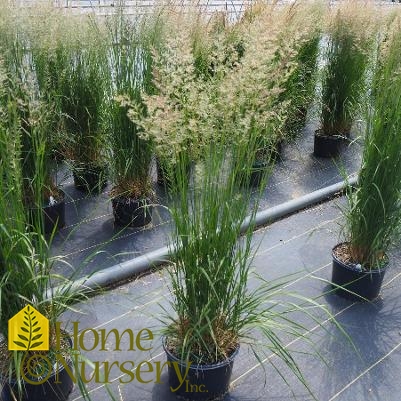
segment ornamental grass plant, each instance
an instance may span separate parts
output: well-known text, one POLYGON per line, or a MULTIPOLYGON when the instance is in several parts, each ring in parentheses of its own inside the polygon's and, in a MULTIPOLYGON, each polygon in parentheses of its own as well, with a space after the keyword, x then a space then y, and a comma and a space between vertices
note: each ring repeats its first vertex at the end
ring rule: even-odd
POLYGON ((106 98, 107 80, 109 73, 106 37, 103 24, 95 15, 75 15, 69 10, 61 10, 46 4, 42 5, 34 5, 22 19, 23 31, 27 41, 25 60, 31 70, 34 81, 35 96, 49 108, 49 133, 48 137, 49 147, 56 155, 65 157, 71 161, 75 174, 104 166, 104 102, 106 98))
MULTIPOLYGON (((271 6, 267 6, 243 31, 244 54, 231 73, 222 73, 218 89, 219 103, 217 109, 225 132, 230 133, 233 144, 239 141, 246 142, 251 138, 255 143, 254 153, 249 152, 248 156, 252 164, 268 161, 271 157, 275 150, 275 146, 281 135, 281 130, 287 102, 279 102, 279 97, 284 89, 284 85, 292 70, 292 59, 294 52, 290 45, 281 47, 280 41, 283 30, 278 24, 273 23, 273 19, 281 19, 282 23, 288 9, 279 14, 271 6)), ((243 160, 237 160, 241 164, 243 160)))
POLYGON ((169 15, 168 29, 164 46, 162 51, 157 53, 154 63, 154 67, 152 84, 154 88, 154 94, 141 93, 146 112, 143 112, 143 107, 135 101, 130 103, 129 117, 140 129, 139 134, 142 139, 151 143, 169 180, 175 181, 176 173, 175 169, 178 160, 187 160, 187 171, 190 160, 198 160, 201 156, 200 150, 211 134, 205 135, 205 131, 201 129, 201 123, 206 121, 212 111, 210 107, 209 89, 213 87, 211 83, 218 78, 206 80, 198 72, 192 52, 193 45, 191 36, 183 37, 182 30, 190 30, 192 20, 183 14, 169 15), (171 29, 179 25, 181 30, 171 29))
POLYGON ((70 154, 69 149, 70 139, 63 128, 63 122, 66 116, 62 109, 63 91, 63 81, 70 62, 70 43, 74 40, 70 33, 75 31, 75 23, 70 14, 64 15, 60 9, 47 4, 34 7, 34 13, 26 18, 25 23, 30 45, 30 58, 36 81, 38 97, 48 109, 50 118, 48 140, 51 155, 56 161, 61 160, 70 154))
POLYGON ((321 108, 320 115, 321 133, 325 136, 331 136, 335 135, 344 136, 348 135, 355 117, 360 110, 361 103, 366 91, 366 73, 372 58, 377 30, 376 18, 375 13, 379 12, 373 2, 366 2, 343 0, 334 6, 328 16, 326 32, 327 36, 323 51, 325 63, 322 74, 321 83, 321 108))
POLYGON ((348 207, 344 212, 346 219, 345 238, 349 245, 346 257, 348 262, 361 265, 364 270, 380 269, 387 261, 386 253, 397 238, 400 232, 401 214, 400 204, 401 190, 401 162, 400 158, 401 140, 401 58, 401 20, 399 14, 393 21, 389 30, 381 44, 373 84, 372 97, 367 109, 365 143, 357 188, 353 191, 349 191, 348 196, 349 203, 348 207))
POLYGON ((173 9, 165 14, 165 29, 164 34, 168 43, 163 43, 162 48, 157 51, 157 61, 154 66, 153 94, 146 90, 142 90, 146 106, 146 118, 142 118, 143 110, 140 105, 135 106, 131 105, 130 117, 141 129, 140 136, 153 143, 158 164, 167 184, 175 178, 176 159, 186 160, 185 172, 189 173, 191 163, 202 157, 199 151, 208 138, 201 134, 198 128, 200 113, 205 120, 212 110, 208 110, 209 100, 205 98, 206 89, 215 87, 215 82, 219 81, 226 73, 225 69, 234 69, 241 55, 241 43, 238 32, 235 28, 226 27, 224 17, 219 13, 209 19, 200 12, 186 11, 173 9), (184 28, 188 34, 188 38, 184 39, 171 40, 177 33, 177 26, 180 26, 180 33, 184 28), (165 122, 163 127, 159 128, 159 119, 163 114, 165 122), (147 102, 152 95, 154 99, 160 99, 160 104, 156 102, 147 102), (178 46, 182 46, 181 57, 177 59, 178 46), (177 96, 176 86, 181 87, 181 93, 177 96), (194 90, 199 86, 203 86, 205 90, 194 90), (185 113, 177 112, 177 110, 185 110, 185 113), (185 69, 186 74, 179 73, 185 69))
MULTIPOLYGON (((169 207, 174 225, 170 240, 170 259, 174 265, 170 268, 171 309, 164 310, 163 322, 166 348, 184 364, 205 365, 222 362, 234 354, 241 342, 251 347, 257 358, 261 360, 261 350, 275 354, 303 384, 307 385, 291 351, 284 344, 281 336, 303 339, 306 328, 292 317, 295 311, 305 313, 319 324, 319 319, 309 307, 332 318, 329 312, 314 300, 291 294, 284 289, 283 282, 268 282, 252 273, 252 259, 256 251, 252 242, 259 197, 237 186, 240 177, 250 178, 254 157, 260 146, 260 128, 264 129, 267 122, 276 117, 275 111, 260 108, 276 104, 277 97, 282 91, 280 85, 291 72, 291 67, 283 62, 268 67, 250 54, 245 53, 242 61, 233 67, 221 61, 226 56, 220 54, 215 64, 217 72, 206 80, 198 74, 194 65, 195 54, 184 28, 168 39, 163 54, 155 56, 154 84, 157 93, 143 96, 148 114, 140 115, 133 105, 129 115, 140 128, 144 139, 151 140, 161 152, 166 152, 176 165, 174 179, 169 189, 170 198, 169 207), (199 156, 192 179, 184 173, 188 155, 194 152, 199 156), (247 104, 256 105, 242 114, 237 112, 247 104), (244 67, 247 60, 254 68, 244 67), (263 85, 267 80, 271 86, 263 85), (167 64, 166 59, 175 61, 167 64), (250 224, 243 226, 246 219, 250 224)), ((261 32, 271 35, 269 40, 264 38, 261 45, 255 44, 255 51, 264 50, 257 53, 263 61, 270 62, 279 45, 275 35, 283 25, 276 18, 273 27, 261 32)))
POLYGON ((288 83, 285 96, 291 98, 291 111, 285 123, 284 130, 286 136, 290 139, 296 137, 303 128, 305 124, 308 111, 314 100, 317 80, 317 64, 319 49, 319 45, 321 37, 319 30, 317 28, 299 49, 297 57, 297 62, 298 66, 289 80, 288 83))
POLYGON ((111 195, 137 199, 152 196, 150 169, 153 151, 151 143, 142 139, 138 134, 138 126, 127 117, 128 106, 125 100, 127 96, 131 101, 135 102, 142 113, 146 112, 142 104, 142 93, 149 94, 153 93, 152 74, 152 66, 153 52, 157 49, 161 52, 163 27, 163 10, 155 9, 151 15, 124 16, 124 4, 120 4, 116 13, 107 23, 111 46, 110 59, 111 69, 110 90, 111 98, 106 107, 108 122, 108 132, 107 139, 110 147, 109 158, 114 186, 111 195))
POLYGON ((50 112, 40 100, 34 100, 33 89, 29 88, 15 77, 8 75, 4 84, 4 91, 1 104, 0 118, 4 127, 20 136, 20 150, 22 175, 21 176, 23 191, 21 201, 25 208, 26 212, 36 223, 40 224, 41 232, 45 232, 43 208, 63 200, 64 196, 56 186, 55 173, 55 168, 53 164, 49 144, 49 130, 50 112))
POLYGON ((254 137, 258 143, 255 154, 248 155, 254 165, 268 165, 271 160, 275 158, 279 144, 285 139, 285 123, 293 116, 301 95, 290 88, 294 85, 295 76, 300 74, 300 69, 305 68, 300 62, 300 52, 307 44, 315 34, 315 14, 319 15, 317 6, 286 6, 266 5, 258 8, 256 13, 244 23, 242 41, 244 49, 244 54, 234 69, 232 74, 225 74, 220 87, 219 111, 227 132, 231 133, 234 141, 254 137))
POLYGON ((5 75, 2 85, 2 94, 0 102, 2 108, 1 117, 3 126, 13 132, 19 132, 22 162, 22 186, 23 190, 21 199, 28 213, 37 215, 42 217, 42 207, 60 201, 63 197, 56 184, 55 175, 55 167, 52 163, 50 151, 50 141, 51 135, 50 122, 52 118, 52 108, 44 105, 37 90, 35 70, 33 66, 30 49, 30 38, 25 26, 27 16, 15 14, 15 10, 10 5, 5 7, 5 12, 1 19, 0 35, 3 39, 0 51, 2 59, 2 67, 5 75))
POLYGON ((64 69, 58 72, 60 77, 58 89, 60 102, 60 108, 63 118, 63 129, 69 142, 67 148, 69 152, 68 157, 72 162, 74 172, 78 177, 87 171, 100 171, 103 176, 99 178, 99 185, 105 178, 105 156, 104 109, 107 92, 108 69, 109 65, 107 55, 107 42, 103 24, 99 23, 93 16, 89 15, 74 20, 70 34, 67 50, 62 56, 67 58, 60 63, 64 69))
MULTIPOLYGON (((50 350, 47 356, 54 364, 56 353, 56 323, 64 311, 71 308, 72 304, 83 298, 81 292, 73 288, 71 279, 52 274, 52 267, 58 258, 50 255, 49 244, 41 232, 41 216, 34 214, 33 220, 28 218, 22 199, 24 192, 22 143, 24 135, 20 128, 21 122, 19 114, 15 112, 19 99, 8 98, 7 103, 1 105, 1 114, 9 113, 9 120, 0 119, 0 190, 2 195, 0 199, 0 267, 1 271, 0 290, 0 331, 2 338, 0 345, 1 362, 0 367, 1 387, 11 384, 10 388, 17 400, 22 398, 26 384, 21 372, 28 367, 24 364, 35 352, 34 348, 30 351, 8 351, 8 320, 29 304, 49 319, 50 337, 50 350), (10 124, 10 119, 14 119, 14 124, 10 124), (59 285, 53 288, 55 282, 59 285)), ((45 184, 40 170, 43 153, 36 151, 33 159, 35 175, 31 184, 35 188, 42 189, 45 184)), ((32 361, 31 372, 36 379, 45 373, 42 369, 52 369, 52 367, 32 361)), ((9 78, 2 67, 0 71, 0 89, 3 99, 7 92, 9 78)), ((42 204, 42 193, 39 189, 32 192, 35 197, 34 204, 42 204)), ((69 353, 64 343, 62 352, 69 353)), ((37 127, 34 125, 31 131, 36 139, 34 132, 37 127)), ((40 143, 33 144, 40 147, 40 143)), ((21 339, 25 341, 23 333, 21 339)))
POLYGON ((307 112, 315 99, 317 78, 318 78, 318 63, 319 47, 322 35, 322 21, 324 15, 327 11, 322 2, 316 2, 309 4, 297 4, 294 16, 289 27, 291 29, 298 29, 299 25, 303 26, 302 36, 296 45, 297 53, 295 61, 296 67, 288 79, 282 97, 283 100, 290 99, 290 109, 283 128, 284 134, 289 139, 296 137, 305 125, 307 112))

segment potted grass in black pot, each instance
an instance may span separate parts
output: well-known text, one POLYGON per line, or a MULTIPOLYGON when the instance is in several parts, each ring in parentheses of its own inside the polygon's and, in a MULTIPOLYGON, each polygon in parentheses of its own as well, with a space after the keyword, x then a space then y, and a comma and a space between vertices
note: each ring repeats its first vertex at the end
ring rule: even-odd
POLYGON ((320 157, 335 157, 340 153, 350 135, 350 131, 356 115, 360 107, 366 86, 366 73, 372 54, 375 35, 375 25, 373 21, 374 6, 368 2, 362 6, 359 2, 344 1, 334 8, 329 16, 327 31, 327 36, 323 42, 323 60, 325 64, 323 68, 321 82, 320 128, 314 132, 314 155, 320 157))
MULTIPOLYGON (((333 263, 332 282, 337 294, 347 298, 359 300, 372 300, 378 297, 384 275, 388 265, 388 251, 399 233, 401 218, 400 198, 401 194, 401 161, 400 157, 401 141, 401 115, 400 111, 401 91, 401 63, 399 57, 401 50, 401 32, 398 28, 393 31, 383 46, 375 79, 373 93, 368 115, 364 149, 357 187, 354 192, 348 191, 348 206, 344 211, 346 222, 345 241, 333 248, 333 263)), ((394 25, 399 24, 398 18, 394 25)))
POLYGON ((224 75, 221 91, 223 92, 220 108, 228 131, 244 140, 248 137, 257 136, 255 145, 256 153, 248 156, 253 159, 252 173, 248 181, 240 177, 239 182, 242 186, 260 186, 267 171, 271 169, 275 161, 279 160, 283 144, 288 138, 288 121, 296 115, 294 110, 300 108, 301 90, 309 65, 301 51, 307 52, 313 60, 314 52, 308 48, 316 45, 316 9, 308 5, 298 5, 294 7, 274 7, 274 5, 259 6, 257 13, 245 27, 244 52, 243 56, 231 74, 224 75))
POLYGON ((101 25, 88 17, 80 19, 74 24, 75 32, 70 32, 71 36, 65 56, 69 59, 64 65, 66 70, 60 72, 61 77, 59 85, 60 109, 63 116, 63 128, 65 132, 65 137, 68 141, 67 147, 67 156, 71 160, 75 187, 80 190, 92 193, 99 193, 107 186, 107 167, 105 159, 104 113, 104 102, 106 98, 108 65, 106 40, 101 25))
POLYGON ((48 144, 50 148, 51 156, 58 168, 62 167, 67 155, 68 135, 63 128, 64 115, 62 110, 63 90, 63 81, 67 69, 71 60, 69 56, 70 45, 72 40, 71 33, 75 31, 73 20, 70 15, 57 8, 42 5, 35 8, 35 13, 30 14, 26 19, 29 42, 29 55, 31 66, 33 70, 39 99, 47 106, 47 115, 49 119, 48 136, 48 144))
POLYGON ((68 54, 68 49, 70 38, 70 33, 73 29, 67 22, 69 19, 68 15, 62 14, 61 10, 55 8, 48 5, 42 5, 35 8, 35 13, 31 14, 26 17, 24 22, 25 28, 28 34, 29 48, 29 61, 34 74, 36 89, 38 97, 47 107, 48 127, 48 145, 50 148, 51 156, 59 168, 65 157, 64 147, 66 140, 62 128, 62 124, 63 116, 61 110, 61 81, 69 61, 68 54))
MULTIPOLYGON (((75 364, 69 335, 58 324, 61 314, 82 298, 81 290, 75 289, 71 280, 55 275, 52 271, 53 264, 57 261, 57 257, 50 256, 50 248, 41 230, 42 218, 38 213, 28 218, 21 199, 25 190, 23 182, 23 158, 21 154, 21 132, 18 127, 5 126, 2 121, 0 125, 0 202, 0 331, 1 335, 0 346, 1 359, 0 366, 0 398, 4 401, 66 401, 73 387, 73 380, 69 373, 75 364), (12 325, 17 314, 22 316, 20 324, 12 325), (42 317, 48 321, 48 332, 43 322, 42 317), (59 286, 52 288, 56 280, 59 286), (47 333, 49 341, 47 346, 46 341, 47 333), (44 349, 38 351, 43 344, 44 349)), ((35 185, 41 189, 44 184, 42 175, 37 175, 35 185)), ((34 191, 35 203, 40 203, 42 199, 42 192, 34 191)), ((78 376, 79 387, 86 393, 82 382, 78 376)))
MULTIPOLYGON (((202 86, 207 87, 211 83, 198 74, 192 54, 192 41, 188 37, 188 46, 185 50, 185 57, 179 60, 175 58, 178 42, 170 40, 167 44, 163 42, 163 46, 157 53, 157 57, 153 63, 153 70, 151 74, 153 88, 152 93, 142 90, 140 102, 130 100, 128 116, 138 129, 137 133, 141 139, 150 143, 155 154, 158 177, 158 183, 166 189, 173 186, 179 173, 177 169, 177 157, 185 166, 186 175, 190 177, 191 164, 200 157, 199 150, 202 144, 212 133, 202 136, 199 126, 200 122, 207 120, 208 115, 203 112, 203 104, 207 103, 204 91, 195 91, 194 87, 202 86), (158 98, 162 103, 158 104, 158 98), (174 81, 170 78, 174 76, 174 81)), ((190 30, 192 29, 191 20, 180 15, 180 24, 190 30)), ((171 27, 166 32, 167 37, 177 34, 171 27)))
MULTIPOLYGON (((316 85, 317 80, 319 47, 322 34, 322 21, 325 14, 327 12, 326 7, 322 2, 302 2, 294 5, 287 10, 286 24, 286 29, 280 38, 284 48, 288 46, 287 41, 291 42, 292 54, 291 55, 294 66, 290 69, 286 75, 286 79, 282 86, 282 90, 278 97, 278 102, 285 106, 286 112, 283 118, 282 134, 278 144, 295 139, 305 125, 308 111, 315 97, 316 85)), ((285 58, 285 53, 281 57, 285 58)))
POLYGON ((125 15, 122 6, 108 23, 109 33, 111 40, 111 63, 114 77, 110 80, 111 92, 111 97, 108 107, 108 115, 109 123, 108 136, 111 173, 114 186, 111 191, 112 205, 115 223, 121 226, 141 227, 150 223, 152 216, 153 192, 150 173, 153 151, 152 144, 141 137, 139 133, 140 127, 128 117, 127 112, 130 104, 134 102, 140 115, 147 112, 142 104, 142 95, 153 92, 152 76, 152 50, 161 45, 162 19, 157 13, 138 17, 134 21, 125 15))
POLYGON ((41 216, 43 233, 48 234, 53 233, 65 225, 65 194, 57 185, 56 168, 50 153, 52 109, 43 103, 37 94, 36 81, 29 56, 27 35, 21 27, 22 23, 13 13, 9 15, 5 12, 2 29, 8 28, 6 32, 1 32, 3 40, 1 54, 4 71, 4 78, 2 82, 1 101, 1 118, 8 129, 18 133, 21 147, 23 192, 21 200, 25 206, 29 215, 37 213, 41 216), (37 204, 36 200, 39 193, 43 199, 37 204), (42 187, 38 186, 38 182, 43 183, 42 187))
MULTIPOLYGON (((155 86, 160 89, 156 95, 145 97, 145 105, 149 113, 141 119, 136 117, 141 126, 149 128, 148 135, 162 149, 168 145, 175 164, 175 177, 168 189, 169 207, 174 225, 170 240, 170 259, 173 265, 169 270, 170 306, 161 319, 164 325, 162 342, 168 362, 175 362, 176 370, 170 365, 168 373, 170 390, 179 397, 188 400, 208 401, 222 399, 229 390, 232 367, 239 353, 240 345, 244 340, 258 354, 257 338, 264 338, 260 343, 276 355, 302 383, 306 385, 302 373, 278 335, 281 330, 297 338, 302 337, 290 315, 293 304, 273 299, 279 297, 281 284, 261 281, 250 289, 252 254, 252 236, 259 197, 237 185, 240 174, 248 179, 252 170, 252 161, 248 155, 256 153, 256 131, 248 130, 248 137, 231 134, 231 121, 221 119, 221 103, 227 101, 227 86, 216 78, 206 82, 196 74, 191 46, 185 31, 176 31, 175 36, 167 40, 166 52, 176 64, 173 76, 170 63, 156 62, 155 86), (184 123, 177 132, 186 139, 194 126, 199 139, 195 145, 199 156, 192 178, 188 179, 186 168, 188 160, 186 144, 178 138, 172 143, 170 134, 161 135, 166 126, 178 127, 179 122, 184 123), (180 386, 179 377, 185 373, 188 383, 180 386), (175 102, 181 95, 186 99, 181 105, 175 102), (250 213, 248 227, 242 224, 250 213), (185 123, 189 117, 193 119, 190 125, 185 123)), ((230 100, 235 96, 235 87, 231 85, 230 100)), ((227 74, 235 72, 227 69, 227 74)))
POLYGON ((283 99, 290 100, 289 110, 288 115, 285 121, 283 129, 287 138, 291 139, 296 138, 305 126, 308 111, 314 99, 316 87, 317 75, 317 62, 321 37, 319 18, 316 18, 317 24, 314 28, 309 31, 307 36, 298 49, 296 59, 297 65, 294 71, 289 78, 283 94, 283 99))
POLYGON ((65 226, 65 194, 56 184, 56 166, 51 153, 49 137, 49 110, 45 108, 45 105, 40 103, 33 105, 32 100, 12 89, 13 101, 9 97, 7 111, 7 119, 20 133, 20 139, 22 163, 23 202, 32 221, 37 213, 41 218, 41 228, 44 234, 53 234, 65 226), (41 202, 36 202, 38 198, 36 194, 41 194, 41 202))
MULTIPOLYGON (((280 296, 285 280, 274 282, 259 281, 253 289, 249 289, 249 281, 255 278, 251 272, 254 249, 251 245, 254 219, 258 201, 250 208, 252 192, 237 188, 238 175, 250 177, 253 168, 249 163, 248 153, 252 148, 252 141, 237 146, 222 134, 217 143, 213 141, 204 148, 205 155, 195 168, 195 173, 190 186, 185 170, 185 160, 177 159, 177 178, 170 190, 171 198, 170 209, 174 226, 170 244, 172 267, 169 271, 172 312, 166 312, 161 320, 165 324, 162 343, 168 362, 178 364, 179 374, 172 364, 168 369, 170 391, 180 399, 201 401, 222 400, 229 391, 232 371, 243 342, 250 346, 260 361, 264 346, 277 356, 290 371, 309 390, 308 386, 290 351, 285 346, 279 334, 282 329, 293 338, 301 339, 302 335, 297 330, 297 323, 291 316, 292 302, 296 302, 297 295, 288 293, 290 301, 287 305, 280 296), (232 159, 227 157, 228 146, 242 163, 232 163, 232 159), (250 212, 250 225, 245 228, 242 224, 250 212), (185 385, 180 380, 185 373, 186 377, 185 385), (229 173, 225 168, 226 163, 230 166, 229 173), (259 345, 256 338, 261 338, 259 345)), ((313 305, 314 301, 305 299, 305 304, 298 310, 307 314, 306 304, 313 305)), ((264 182, 268 176, 265 170, 264 182)))

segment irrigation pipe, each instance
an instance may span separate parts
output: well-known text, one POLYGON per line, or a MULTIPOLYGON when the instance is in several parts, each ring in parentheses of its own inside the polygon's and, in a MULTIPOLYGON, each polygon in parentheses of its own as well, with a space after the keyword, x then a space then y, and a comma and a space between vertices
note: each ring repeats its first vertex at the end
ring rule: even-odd
MULTIPOLYGON (((113 285, 133 277, 146 271, 169 261, 169 251, 167 246, 155 250, 135 258, 101 270, 89 276, 85 276, 75 281, 72 286, 88 292, 113 285)), ((357 181, 357 175, 346 181, 342 181, 281 204, 265 210, 258 212, 255 217, 254 228, 274 222, 284 217, 321 202, 329 199, 345 189, 349 185, 354 186, 357 181)), ((241 232, 246 231, 251 221, 251 217, 247 217, 241 227, 241 232)))

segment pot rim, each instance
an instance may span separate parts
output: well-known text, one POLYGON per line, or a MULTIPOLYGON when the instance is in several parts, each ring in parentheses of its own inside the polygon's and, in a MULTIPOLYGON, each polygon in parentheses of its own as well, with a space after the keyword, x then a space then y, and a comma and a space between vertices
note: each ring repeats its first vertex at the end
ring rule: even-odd
POLYGON ((42 207, 42 209, 46 209, 53 208, 63 203, 65 203, 66 194, 65 193, 61 188, 57 187, 57 191, 58 190, 61 197, 61 201, 60 199, 56 204, 52 205, 47 205, 42 207))
POLYGON ((257 171, 268 168, 272 165, 268 162, 270 161, 262 160, 256 160, 252 165, 251 170, 257 170, 257 171))
POLYGON ((65 203, 66 195, 65 191, 64 191, 59 187, 57 185, 57 189, 62 197, 63 198, 56 203, 57 204, 51 205, 45 205, 39 208, 40 207, 28 207, 28 209, 32 211, 35 210, 44 210, 54 208, 64 203, 65 203))
MULTIPOLYGON (((240 349, 240 343, 238 343, 234 351, 229 357, 222 361, 212 364, 191 364, 189 369, 198 370, 211 370, 229 365, 236 357, 240 349)), ((173 362, 178 362, 180 366, 186 367, 188 361, 184 361, 178 358, 168 350, 167 345, 166 347, 167 337, 163 335, 162 340, 163 349, 166 353, 170 357, 175 361, 173 362)))
POLYGON ((121 195, 118 195, 111 197, 111 201, 114 202, 121 202, 128 203, 125 201, 129 201, 130 203, 134 203, 134 202, 142 204, 144 206, 148 205, 149 207, 152 203, 151 197, 147 196, 139 198, 132 197, 123 195, 119 194, 121 195))
POLYGON ((335 261, 343 267, 355 273, 359 273, 363 275, 380 274, 381 274, 386 271, 388 267, 389 261, 387 254, 385 254, 386 262, 383 266, 376 269, 365 270, 361 271, 354 268, 350 265, 344 262, 337 257, 334 253, 335 249, 342 245, 347 244, 349 244, 349 241, 344 241, 335 245, 332 249, 332 257, 334 261, 335 261))
POLYGON ((79 161, 74 160, 73 162, 72 160, 73 173, 84 171, 85 172, 101 172, 105 170, 108 170, 108 166, 106 162, 91 162, 87 163, 79 161))
POLYGON ((323 132, 321 128, 315 130, 315 137, 324 138, 330 139, 339 140, 347 139, 347 137, 343 135, 339 134, 330 134, 332 135, 323 134, 323 132))

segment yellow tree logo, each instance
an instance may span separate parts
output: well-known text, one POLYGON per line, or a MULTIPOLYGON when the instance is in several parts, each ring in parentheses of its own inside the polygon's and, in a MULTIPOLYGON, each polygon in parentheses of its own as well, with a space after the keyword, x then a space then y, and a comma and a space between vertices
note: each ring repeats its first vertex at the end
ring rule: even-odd
POLYGON ((8 323, 8 350, 20 350, 25 351, 32 350, 36 351, 49 350, 49 322, 47 318, 30 305, 28 305, 10 319, 8 323))

